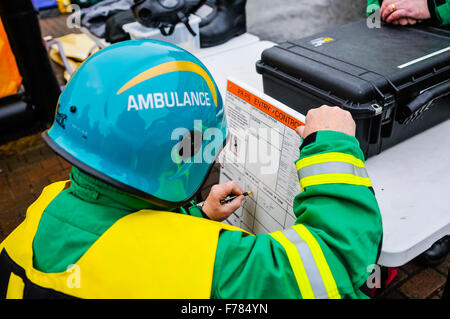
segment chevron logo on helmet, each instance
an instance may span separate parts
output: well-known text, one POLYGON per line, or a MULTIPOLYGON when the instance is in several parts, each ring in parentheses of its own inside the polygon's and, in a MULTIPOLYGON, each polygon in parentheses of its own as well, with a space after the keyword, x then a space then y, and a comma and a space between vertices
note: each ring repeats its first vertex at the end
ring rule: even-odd
POLYGON ((208 86, 210 90, 216 107, 218 102, 217 92, 213 81, 209 75, 202 67, 195 63, 190 61, 171 61, 151 68, 141 73, 130 80, 118 90, 117 95, 118 95, 135 86, 145 81, 155 77, 161 75, 173 72, 182 71, 192 72, 198 74, 204 79, 208 86))

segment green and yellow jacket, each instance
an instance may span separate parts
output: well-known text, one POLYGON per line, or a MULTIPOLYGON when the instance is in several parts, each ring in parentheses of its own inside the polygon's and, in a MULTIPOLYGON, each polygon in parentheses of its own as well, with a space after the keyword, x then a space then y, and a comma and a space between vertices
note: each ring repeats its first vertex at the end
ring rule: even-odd
POLYGON ((382 234, 381 217, 371 184, 364 167, 364 157, 355 138, 338 132, 322 131, 311 135, 302 142, 300 159, 296 163, 302 192, 295 197, 293 205, 297 219, 293 227, 268 234, 250 234, 238 228, 209 220, 196 206, 168 212, 102 182, 73 167, 69 182, 61 182, 48 186, 38 200, 29 208, 25 221, 0 244, 0 297, 15 298, 64 297, 99 298, 368 298, 361 290, 370 274, 371 266, 376 263, 381 246, 382 234))
MULTIPOLYGON (((431 22, 439 26, 444 26, 450 24, 450 0, 428 0, 428 6, 431 16, 431 22)), ((367 9, 366 13, 368 17, 370 15, 375 11, 381 7, 382 0, 367 0, 367 9)))

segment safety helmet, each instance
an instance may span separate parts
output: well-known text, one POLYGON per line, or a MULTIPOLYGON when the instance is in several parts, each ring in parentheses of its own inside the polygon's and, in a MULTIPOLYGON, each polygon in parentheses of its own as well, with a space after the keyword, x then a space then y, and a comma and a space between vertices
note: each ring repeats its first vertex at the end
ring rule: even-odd
POLYGON ((59 99, 54 122, 50 129, 43 133, 43 138, 54 151, 79 169, 118 188, 143 198, 160 207, 173 208, 186 204, 200 189, 227 137, 226 124, 222 99, 218 88, 207 68, 193 55, 175 45, 160 41, 148 40, 132 40, 118 43, 103 49, 86 60, 70 80, 59 99))

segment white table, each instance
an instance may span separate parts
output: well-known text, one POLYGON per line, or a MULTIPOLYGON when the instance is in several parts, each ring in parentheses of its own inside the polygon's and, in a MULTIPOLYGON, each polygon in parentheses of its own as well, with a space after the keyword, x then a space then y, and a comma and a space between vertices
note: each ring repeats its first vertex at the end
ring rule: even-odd
MULTIPOLYGON (((223 44, 217 46, 195 50, 190 52, 200 58, 205 58, 205 57, 221 53, 225 51, 231 50, 253 43, 259 42, 259 38, 249 33, 246 33, 234 38, 223 44)), ((80 31, 85 34, 89 36, 100 48, 104 48, 112 45, 103 38, 100 38, 91 33, 86 27, 80 27, 80 31)))
MULTIPOLYGON (((394 267, 403 265, 426 250, 436 241, 450 233, 450 120, 441 124, 403 142, 367 160, 367 168, 373 184, 382 214, 384 234, 383 244, 379 264, 394 267)), ((200 58, 210 71, 215 79, 223 96, 226 90, 226 80, 228 76, 232 76, 263 92, 262 77, 255 71, 255 63, 261 56, 263 50, 275 44, 270 42, 260 41, 200 58)))
POLYGON ((447 121, 405 141, 367 160, 366 167, 371 178, 383 218, 384 240, 379 263, 388 266, 399 266, 409 261, 427 249, 436 241, 450 233, 450 120, 447 121))
POLYGON ((199 56, 200 60, 204 63, 213 76, 223 97, 225 97, 226 91, 227 77, 232 76, 257 89, 263 91, 262 77, 256 73, 256 61, 260 59, 262 51, 275 45, 275 43, 267 41, 260 41, 256 42, 253 42, 241 47, 225 51, 215 55, 210 55, 203 58, 199 56))
MULTIPOLYGON (((367 160, 367 168, 375 189, 383 220, 384 237, 381 255, 379 261, 381 265, 394 267, 403 265, 429 248, 433 243, 446 235, 450 234, 450 163, 450 121, 441 124, 403 142, 367 160)), ((220 91, 225 97, 226 87, 226 78, 232 76, 263 92, 262 76, 256 73, 255 64, 260 58, 263 50, 272 47, 275 43, 263 41, 253 35, 247 33, 229 41, 225 44, 210 48, 197 50, 193 52, 208 68, 217 82, 220 91)), ((81 30, 89 35, 102 47, 110 45, 105 40, 96 38, 85 29, 81 30)))
POLYGON ((199 58, 203 59, 210 56, 216 55, 232 50, 239 48, 248 46, 248 45, 256 43, 260 41, 260 39, 254 35, 246 33, 234 38, 223 44, 216 46, 208 48, 203 48, 190 52, 199 58))

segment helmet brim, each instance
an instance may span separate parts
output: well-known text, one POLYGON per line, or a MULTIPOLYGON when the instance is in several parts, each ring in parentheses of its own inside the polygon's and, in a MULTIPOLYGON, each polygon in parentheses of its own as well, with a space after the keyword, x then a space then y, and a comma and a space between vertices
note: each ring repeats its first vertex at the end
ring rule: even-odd
MULTIPOLYGON (((58 155, 85 173, 119 189, 125 192, 147 201, 151 204, 166 209, 173 209, 185 206, 187 204, 195 198, 202 189, 214 165, 214 161, 210 166, 202 182, 194 193, 186 200, 175 202, 164 200, 118 181, 99 171, 87 165, 70 154, 53 141, 53 140, 48 134, 48 129, 41 134, 41 135, 46 144, 58 155)), ((230 135, 228 134, 217 154, 219 154, 227 143, 230 135)))

